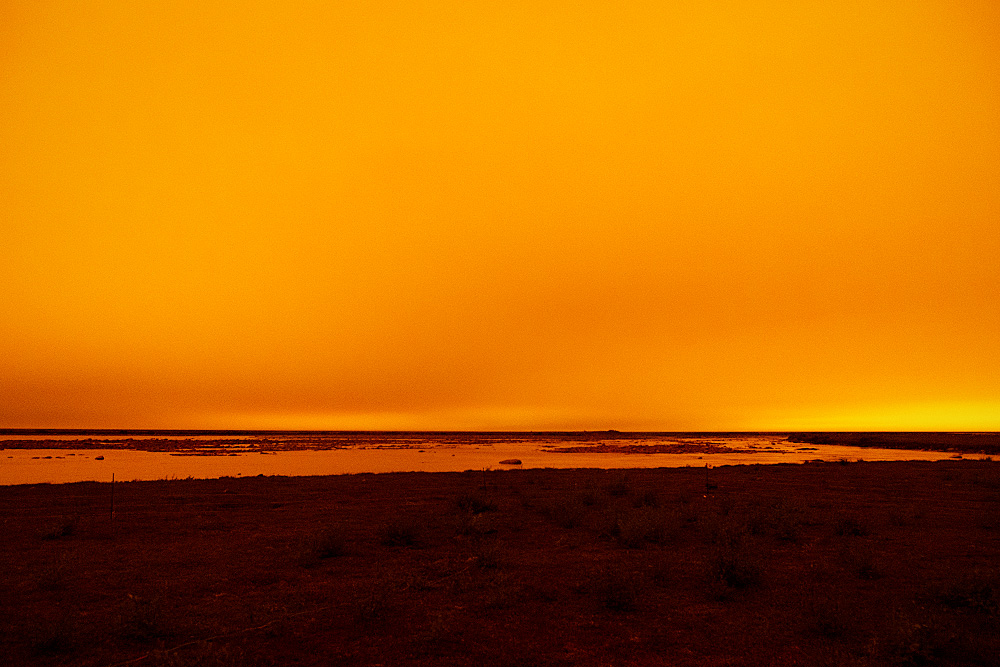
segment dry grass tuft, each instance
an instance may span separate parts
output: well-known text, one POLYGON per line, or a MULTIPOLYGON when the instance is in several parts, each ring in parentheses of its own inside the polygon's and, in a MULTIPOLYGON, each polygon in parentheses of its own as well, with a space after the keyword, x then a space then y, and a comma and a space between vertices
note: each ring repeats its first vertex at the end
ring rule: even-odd
POLYGON ((164 623, 162 606, 159 599, 129 594, 121 606, 120 615, 120 621, 121 635, 128 639, 143 643, 147 643, 151 641, 168 635, 164 623))
POLYGON ((480 514, 488 512, 495 512, 498 508, 498 504, 495 498, 490 494, 482 490, 476 490, 475 492, 465 493, 459 496, 456 501, 456 505, 460 510, 474 514, 480 514))
POLYGON ((72 536, 76 531, 80 517, 73 517, 61 517, 55 521, 40 533, 40 537, 45 540, 54 540, 72 536))
POLYGON ((392 521, 385 525, 381 531, 380 542, 383 546, 394 547, 409 547, 417 545, 420 532, 418 525, 414 521, 407 519, 401 518, 392 521))

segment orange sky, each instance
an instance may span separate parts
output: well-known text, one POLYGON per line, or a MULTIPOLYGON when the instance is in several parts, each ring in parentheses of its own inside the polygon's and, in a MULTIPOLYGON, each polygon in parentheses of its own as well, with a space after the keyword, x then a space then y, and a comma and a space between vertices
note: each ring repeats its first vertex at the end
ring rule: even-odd
POLYGON ((1000 6, 993 0, 645 2, 479 1, 67 2, 3 0, 0 17, 0 427, 556 429, 897 429, 1000 430, 1000 6))

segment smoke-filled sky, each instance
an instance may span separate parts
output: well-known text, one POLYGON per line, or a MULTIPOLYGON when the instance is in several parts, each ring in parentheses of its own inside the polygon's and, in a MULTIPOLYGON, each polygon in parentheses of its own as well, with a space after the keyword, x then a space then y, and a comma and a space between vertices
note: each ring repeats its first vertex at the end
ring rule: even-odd
POLYGON ((1000 430, 1000 3, 990 0, 474 1, 7 1, 0 3, 0 427, 777 430, 787 429, 1000 430))

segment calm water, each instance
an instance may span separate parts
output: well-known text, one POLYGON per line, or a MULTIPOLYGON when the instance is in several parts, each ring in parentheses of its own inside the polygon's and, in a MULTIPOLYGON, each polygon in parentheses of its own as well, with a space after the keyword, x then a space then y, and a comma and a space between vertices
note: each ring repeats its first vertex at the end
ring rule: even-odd
POLYGON ((0 485, 92 481, 135 480, 270 475, 319 475, 368 472, 453 471, 513 468, 613 468, 711 466, 742 464, 800 463, 811 460, 939 460, 953 457, 949 453, 789 443, 782 435, 649 436, 606 439, 590 435, 521 434, 327 434, 206 436, 202 435, 166 435, 88 436, 0 436, 0 447, 13 440, 38 440, 39 448, 0 449, 0 485), (590 448, 604 446, 670 445, 692 450, 684 453, 558 452, 557 448, 568 446, 590 448), (704 447, 722 447, 743 450, 706 453, 704 447), (500 464, 507 459, 520 459, 521 466, 500 464), (169 451, 145 451, 134 446, 169 451))

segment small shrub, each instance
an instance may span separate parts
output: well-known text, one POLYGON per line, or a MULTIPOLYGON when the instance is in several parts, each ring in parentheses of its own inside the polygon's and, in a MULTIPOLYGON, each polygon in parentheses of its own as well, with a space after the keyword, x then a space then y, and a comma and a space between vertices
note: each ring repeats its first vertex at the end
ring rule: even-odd
POLYGON ((661 556, 650 565, 650 575, 653 582, 659 586, 664 587, 668 586, 674 581, 676 574, 676 565, 673 561, 661 556))
POLYGON ((665 520, 660 513, 654 511, 646 514, 643 518, 643 524, 642 531, 644 540, 651 544, 661 545, 667 543, 676 533, 674 527, 665 520))
POLYGON ((248 655, 243 651, 237 648, 205 641, 201 641, 194 645, 180 650, 155 650, 149 656, 146 663, 155 667, 250 667, 267 664, 255 656, 248 655))
POLYGON ((633 502, 634 507, 645 507, 656 508, 660 506, 660 500, 658 494, 654 491, 645 491, 643 494, 637 495, 633 502))
POLYGON ((424 617, 423 621, 415 630, 410 639, 416 645, 419 655, 443 657, 453 650, 461 641, 457 639, 455 614, 453 611, 445 612, 438 610, 428 610, 424 617))
POLYGON ((76 530, 78 522, 78 517, 62 517, 56 521, 41 533, 41 538, 47 540, 54 540, 70 536, 74 534, 76 530))
POLYGON ((722 550, 716 556, 714 565, 716 577, 729 588, 744 589, 758 585, 761 580, 761 567, 759 561, 746 550, 722 550))
POLYGON ((871 547, 866 544, 860 544, 856 543, 852 544, 842 551, 842 559, 846 568, 859 578, 866 580, 873 580, 882 577, 882 570, 876 557, 871 547))
POLYGON ((645 543, 646 531, 647 526, 643 518, 634 514, 626 514, 618 518, 616 534, 619 544, 628 549, 638 549, 643 547, 645 543))
POLYGON ((605 511, 600 514, 596 526, 597 531, 600 537, 606 539, 617 539, 620 534, 621 526, 619 520, 619 513, 612 511, 605 511))
POLYGON ((161 605, 158 600, 129 594, 122 607, 120 619, 122 632, 124 637, 141 642, 147 642, 166 635, 163 624, 161 605))
POLYGON ((32 642, 32 653, 38 656, 44 656, 71 653, 75 649, 71 636, 60 634, 49 634, 32 642))
POLYGON ((848 515, 840 517, 836 523, 834 529, 837 535, 842 536, 869 536, 871 531, 868 526, 857 517, 848 515))
POLYGON ((597 527, 598 533, 602 538, 616 540, 621 546, 631 549, 641 548, 647 543, 660 545, 665 544, 675 538, 679 530, 682 519, 676 510, 669 508, 644 508, 606 512, 597 527))
POLYGON ((70 653, 74 651, 76 646, 73 631, 68 614, 64 613, 49 621, 40 623, 35 627, 33 636, 31 638, 31 649, 33 654, 37 656, 52 656, 70 653))
POLYGON ((915 666, 941 664, 939 657, 939 645, 934 630, 926 621, 919 623, 899 614, 890 630, 885 649, 895 664, 910 666, 915 666))
POLYGON ((523 595, 523 586, 507 574, 497 573, 490 582, 490 586, 484 591, 480 598, 485 608, 490 609, 505 609, 513 607, 523 595))
POLYGON ((64 590, 67 584, 66 579, 66 571, 65 562, 62 558, 41 569, 38 580, 38 586, 41 590, 52 591, 57 591, 64 590))
POLYGON ((718 546, 711 564, 711 574, 714 579, 729 588, 741 590, 760 585, 762 578, 763 568, 761 560, 757 553, 748 546, 746 535, 738 526, 723 527, 718 539, 718 546))
POLYGON ((476 514, 496 511, 498 507, 496 501, 484 492, 480 490, 475 492, 462 494, 456 501, 456 505, 460 510, 476 514))
POLYGON ((307 537, 300 545, 298 552, 298 564, 305 568, 314 568, 319 566, 326 560, 347 555, 349 550, 346 540, 338 529, 328 528, 311 537, 307 537))
POLYGON ((339 557, 347 554, 347 544, 342 534, 337 529, 327 529, 318 536, 314 547, 317 557, 321 559, 326 559, 339 557))
POLYGON ((630 481, 627 475, 619 474, 613 477, 605 486, 605 490, 611 497, 623 497, 627 495, 631 492, 631 488, 630 481))
POLYGON ((391 547, 407 547, 417 545, 419 531, 416 525, 410 521, 400 519, 391 522, 384 527, 381 534, 381 545, 391 547))
POLYGON ((355 620, 357 625, 364 630, 376 632, 388 631, 393 627, 401 612, 400 606, 392 599, 395 588, 395 582, 385 576, 377 576, 358 592, 355 601, 355 620))
POLYGON ((841 597, 827 594, 820 596, 814 595, 810 601, 806 619, 812 631, 828 639, 837 639, 846 635, 851 631, 854 614, 845 604, 841 597))
POLYGON ((955 618, 922 609, 898 610, 890 620, 882 652, 891 664, 912 666, 933 665, 996 665, 999 643, 995 630, 988 624, 981 626, 978 631, 963 632, 952 622, 955 618))
POLYGON ((888 516, 888 523, 895 527, 909 527, 913 525, 915 517, 914 514, 905 512, 902 510, 892 510, 888 516))
POLYGON ((967 575, 943 585, 935 597, 944 605, 953 609, 966 609, 987 614, 996 614, 1000 609, 1000 597, 998 593, 1000 589, 1000 578, 996 574, 979 570, 975 570, 967 575))
POLYGON ((637 609, 639 587, 635 577, 625 572, 616 571, 604 575, 598 586, 597 593, 599 601, 602 607, 613 612, 629 612, 637 609))
POLYGON ((493 515, 485 514, 463 514, 458 523, 457 532, 462 535, 473 537, 479 537, 494 534, 498 531, 497 523, 493 515))
POLYGON ((484 569, 495 569, 501 566, 506 559, 506 549, 495 541, 490 541, 479 544, 475 552, 474 560, 478 567, 484 569))
POLYGON ((563 497, 555 500, 546 506, 543 513, 552 521, 559 526, 566 529, 571 529, 580 525, 586 513, 586 509, 582 502, 577 498, 573 497, 563 497))
POLYGON ((754 507, 749 510, 746 517, 746 526, 750 534, 757 535, 769 535, 781 541, 798 542, 801 523, 800 513, 779 500, 763 506, 754 507))

